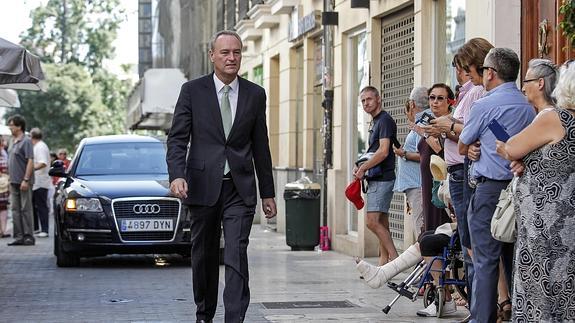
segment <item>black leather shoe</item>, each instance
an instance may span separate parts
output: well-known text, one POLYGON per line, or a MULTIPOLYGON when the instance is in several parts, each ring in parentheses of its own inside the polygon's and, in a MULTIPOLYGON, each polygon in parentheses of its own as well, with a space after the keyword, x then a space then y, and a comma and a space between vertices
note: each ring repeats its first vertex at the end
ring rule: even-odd
POLYGON ((23 245, 30 246, 35 245, 35 239, 31 237, 25 237, 23 240, 23 245))
POLYGON ((17 239, 12 242, 7 244, 9 246, 15 246, 24 245, 24 240, 22 239, 17 239))

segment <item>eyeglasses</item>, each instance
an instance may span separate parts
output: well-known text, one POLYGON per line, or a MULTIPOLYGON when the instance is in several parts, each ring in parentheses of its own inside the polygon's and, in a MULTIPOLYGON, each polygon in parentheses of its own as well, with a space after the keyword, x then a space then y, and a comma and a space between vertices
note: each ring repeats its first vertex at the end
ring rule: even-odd
POLYGON ((523 80, 523 84, 525 84, 533 81, 537 81, 542 78, 531 78, 533 79, 529 79, 523 80))
POLYGON ((494 68, 489 66, 481 66, 477 68, 478 73, 483 74, 484 71, 488 69, 490 69, 494 71, 495 72, 497 72, 497 69, 494 68))
POLYGON ((446 99, 445 98, 444 96, 439 96, 431 95, 427 98, 431 101, 435 101, 436 100, 440 102, 441 102, 446 99))

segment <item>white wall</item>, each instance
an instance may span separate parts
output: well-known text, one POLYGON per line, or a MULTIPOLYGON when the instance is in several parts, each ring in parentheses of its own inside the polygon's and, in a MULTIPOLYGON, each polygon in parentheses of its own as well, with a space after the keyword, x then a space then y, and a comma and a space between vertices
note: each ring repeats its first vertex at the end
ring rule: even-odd
POLYGON ((467 0, 466 5, 466 40, 476 37, 481 37, 486 39, 492 43, 495 47, 505 47, 513 49, 520 57, 521 53, 521 33, 520 29, 521 9, 521 0, 467 0))

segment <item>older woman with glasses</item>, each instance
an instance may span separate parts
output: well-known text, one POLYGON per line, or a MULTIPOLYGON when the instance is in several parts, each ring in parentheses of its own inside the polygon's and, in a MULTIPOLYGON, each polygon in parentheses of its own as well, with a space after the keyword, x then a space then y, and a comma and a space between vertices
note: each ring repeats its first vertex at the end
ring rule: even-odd
POLYGON ((534 107, 537 113, 538 113, 547 108, 552 108, 555 104, 555 100, 552 95, 556 85, 558 77, 558 71, 555 65, 550 60, 544 59, 532 59, 529 63, 523 84, 522 91, 526 96, 528 100, 534 107))
POLYGON ((505 143, 497 141, 497 152, 503 157, 512 161, 523 160, 525 168, 523 175, 519 179, 514 197, 518 232, 516 247, 513 298, 513 321, 537 322, 542 321, 562 322, 575 320, 575 300, 573 293, 575 282, 575 105, 575 64, 566 64, 561 68, 559 80, 553 93, 558 102, 553 108, 550 92, 557 74, 551 63, 544 60, 532 60, 525 78, 523 90, 536 107, 538 115, 528 127, 511 138, 505 143))

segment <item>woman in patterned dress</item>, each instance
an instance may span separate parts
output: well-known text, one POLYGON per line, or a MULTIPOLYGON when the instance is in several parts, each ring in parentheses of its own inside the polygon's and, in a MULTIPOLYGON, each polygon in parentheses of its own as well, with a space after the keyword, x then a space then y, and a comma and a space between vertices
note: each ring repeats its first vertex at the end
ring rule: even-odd
MULTIPOLYGON (((6 238, 11 236, 7 232, 7 209, 9 194, 8 188, 9 184, 4 188, 0 188, 0 238, 6 238)), ((4 148, 4 139, 0 135, 0 176, 8 176, 8 172, 7 168, 8 158, 6 151, 4 148)))
MULTIPOLYGON (((558 102, 556 107, 538 107, 538 114, 532 124, 510 139, 507 143, 497 142, 497 150, 500 155, 509 160, 516 161, 523 159, 525 170, 518 182, 515 197, 515 211, 517 216, 518 234, 516 246, 513 300, 513 322, 575 322, 575 63, 566 63, 561 69, 559 80, 553 93, 558 102)), ((524 93, 533 93, 534 88, 545 87, 546 75, 554 73, 552 68, 542 63, 537 71, 530 66, 524 81, 524 93)))

